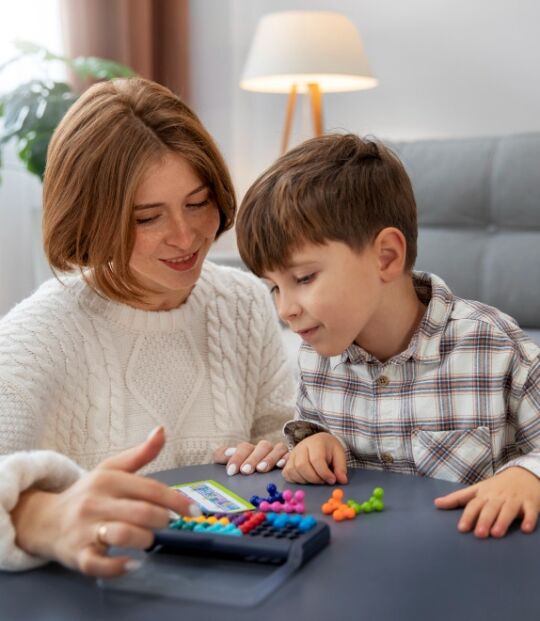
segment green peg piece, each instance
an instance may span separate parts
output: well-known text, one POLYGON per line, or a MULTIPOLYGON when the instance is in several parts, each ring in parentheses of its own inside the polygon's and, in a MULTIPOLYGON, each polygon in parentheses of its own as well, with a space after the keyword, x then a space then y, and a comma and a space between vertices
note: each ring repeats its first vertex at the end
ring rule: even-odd
POLYGON ((381 487, 377 487, 373 489, 372 496, 376 497, 374 498, 382 499, 382 498, 384 495, 384 489, 381 487))

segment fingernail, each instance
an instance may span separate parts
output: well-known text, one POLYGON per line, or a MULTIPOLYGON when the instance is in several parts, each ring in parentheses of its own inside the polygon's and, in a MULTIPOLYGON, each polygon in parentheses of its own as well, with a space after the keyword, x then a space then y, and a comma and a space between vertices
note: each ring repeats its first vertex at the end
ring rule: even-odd
POLYGON ((176 520, 180 519, 180 515, 174 511, 173 510, 169 510, 169 515, 170 519, 175 520, 176 520))
POLYGON ((268 463, 265 461, 261 461, 256 467, 256 468, 258 472, 262 472, 266 471, 268 467, 268 463))
POLYGON ((128 559, 124 565, 124 568, 126 572, 133 572, 139 570, 142 566, 143 565, 142 561, 135 559, 128 559))
POLYGON ((189 505, 188 510, 189 513, 191 517, 198 517, 202 515, 202 512, 200 508, 197 504, 193 503, 189 505))
POLYGON ((244 464, 241 468, 242 473, 247 474, 251 474, 253 470, 253 467, 250 465, 252 464, 244 464))
POLYGON ((279 468, 283 468, 285 465, 286 464, 286 460, 283 458, 276 463, 276 467, 279 468))
POLYGON ((225 450, 225 456, 230 457, 235 454, 236 450, 237 450, 236 447, 230 447, 225 450))
POLYGON ((156 427, 149 433, 149 434, 147 438, 149 440, 159 433, 163 428, 163 426, 161 425, 156 427))
POLYGON ((228 466, 226 471, 228 476, 232 476, 236 474, 238 470, 236 465, 234 464, 232 464, 228 466))

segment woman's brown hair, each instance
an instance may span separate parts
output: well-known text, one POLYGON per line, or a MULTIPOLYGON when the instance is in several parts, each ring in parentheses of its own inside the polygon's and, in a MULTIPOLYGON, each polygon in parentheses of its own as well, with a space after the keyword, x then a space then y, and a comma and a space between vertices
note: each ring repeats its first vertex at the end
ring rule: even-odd
POLYGON ((255 274, 262 275, 266 272, 286 267, 292 251, 306 242, 322 244, 328 241, 340 241, 359 252, 385 227, 396 227, 403 233, 407 244, 406 269, 411 270, 416 259, 417 243, 417 228, 416 205, 410 180, 399 158, 385 145, 375 140, 361 138, 352 134, 330 134, 309 140, 282 156, 254 182, 245 195, 238 213, 236 229, 239 252, 244 262, 255 274))
POLYGON ((98 83, 87 90, 70 109, 57 128, 49 145, 43 192, 43 228, 45 253, 52 268, 59 271, 82 270, 88 282, 102 295, 123 302, 140 299, 146 292, 136 281, 129 267, 135 234, 133 212, 135 193, 149 167, 157 162, 169 151, 177 153, 188 161, 209 190, 219 210, 220 223, 216 237, 233 225, 236 208, 236 201, 230 176, 220 152, 196 115, 168 89, 148 80, 133 78, 98 83))

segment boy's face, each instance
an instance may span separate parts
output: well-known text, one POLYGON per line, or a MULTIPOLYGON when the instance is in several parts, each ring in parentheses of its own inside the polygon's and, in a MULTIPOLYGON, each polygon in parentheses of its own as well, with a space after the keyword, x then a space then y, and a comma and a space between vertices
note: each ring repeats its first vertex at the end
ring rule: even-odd
POLYGON ((292 254, 287 269, 268 272, 263 275, 269 282, 281 319, 285 322, 320 354, 324 356, 333 356, 341 353, 355 341, 360 344, 377 331, 377 310, 381 302, 382 282, 379 276, 378 258, 371 244, 361 251, 355 251, 342 242, 329 241, 323 245, 306 244, 292 254))

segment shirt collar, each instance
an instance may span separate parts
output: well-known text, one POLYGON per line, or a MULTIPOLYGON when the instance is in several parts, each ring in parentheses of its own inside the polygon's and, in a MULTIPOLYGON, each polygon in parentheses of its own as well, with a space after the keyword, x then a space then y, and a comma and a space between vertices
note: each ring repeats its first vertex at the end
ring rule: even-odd
MULTIPOLYGON (((400 364, 411 358, 421 362, 434 363, 440 360, 440 346, 455 300, 454 296, 444 281, 435 275, 423 272, 413 272, 413 283, 419 299, 428 306, 421 322, 406 349, 389 360, 385 363, 400 364)), ((335 369, 339 364, 380 363, 374 356, 353 342, 344 352, 329 359, 331 368, 335 369)))

